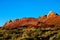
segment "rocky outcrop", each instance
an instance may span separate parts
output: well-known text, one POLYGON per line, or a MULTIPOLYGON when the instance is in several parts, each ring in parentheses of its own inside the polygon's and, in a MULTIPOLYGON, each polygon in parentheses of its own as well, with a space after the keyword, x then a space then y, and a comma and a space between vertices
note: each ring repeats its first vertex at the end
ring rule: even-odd
POLYGON ((40 17, 39 16, 38 21, 43 22, 46 20, 47 16, 48 15, 44 15, 40 17))
POLYGON ((60 16, 55 14, 54 12, 49 12, 48 16, 47 14, 47 19, 43 22, 46 24, 51 25, 60 26, 60 16))
POLYGON ((38 18, 28 18, 16 19, 12 21, 11 20, 5 23, 4 28, 7 29, 11 29, 24 27, 51 27, 56 26, 60 27, 60 16, 55 14, 55 13, 51 11, 47 14, 49 15, 45 15, 38 18))
POLYGON ((9 21, 5 23, 4 28, 7 29, 11 29, 23 27, 28 27, 29 25, 29 27, 38 25, 37 24, 37 19, 35 18, 24 18, 22 19, 15 19, 15 20, 11 22, 9 21))

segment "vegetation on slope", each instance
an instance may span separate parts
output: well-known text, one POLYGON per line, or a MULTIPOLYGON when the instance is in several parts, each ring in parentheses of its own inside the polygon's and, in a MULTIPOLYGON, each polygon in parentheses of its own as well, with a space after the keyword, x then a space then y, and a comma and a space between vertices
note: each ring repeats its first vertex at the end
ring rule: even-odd
POLYGON ((56 27, 50 28, 51 27, 47 28, 42 28, 44 27, 38 28, 33 27, 31 28, 22 28, 10 30, 8 30, 0 28, 0 40, 60 40, 60 28, 56 27))

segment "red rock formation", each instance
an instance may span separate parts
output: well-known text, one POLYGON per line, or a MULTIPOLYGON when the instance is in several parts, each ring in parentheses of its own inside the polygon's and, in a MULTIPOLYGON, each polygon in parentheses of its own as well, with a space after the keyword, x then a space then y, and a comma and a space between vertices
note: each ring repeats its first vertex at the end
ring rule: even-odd
POLYGON ((39 16, 38 21, 43 22, 46 20, 47 16, 48 15, 44 15, 40 17, 39 16))
POLYGON ((31 27, 33 25, 37 25, 37 19, 35 18, 24 18, 22 19, 18 20, 20 19, 15 19, 15 20, 11 22, 9 21, 5 23, 4 28, 9 29, 19 28, 24 26, 28 26, 31 27))
POLYGON ((46 24, 51 25, 60 26, 60 16, 56 15, 54 12, 50 12, 47 17, 47 19, 43 22, 46 24))
POLYGON ((26 18, 20 19, 16 19, 13 21, 11 21, 11 20, 5 23, 4 28, 7 29, 11 29, 23 27, 35 27, 33 26, 37 27, 35 26, 39 27, 37 26, 41 27, 45 27, 54 26, 60 26, 60 16, 55 14, 54 12, 49 12, 49 14, 47 16, 45 15, 38 18, 26 18))

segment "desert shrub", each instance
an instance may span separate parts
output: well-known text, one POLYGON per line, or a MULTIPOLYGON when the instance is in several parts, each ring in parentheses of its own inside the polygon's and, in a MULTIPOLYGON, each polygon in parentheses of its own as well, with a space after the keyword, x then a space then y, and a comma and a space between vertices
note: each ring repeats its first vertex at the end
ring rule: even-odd
POLYGON ((8 30, 2 29, 4 30, 0 29, 0 40, 60 40, 60 28, 58 27, 57 27, 49 28, 51 27, 47 28, 42 28, 44 27, 38 28, 33 27, 31 28, 22 28, 10 30, 8 30))
POLYGON ((12 35, 11 40, 16 40, 16 35, 14 33, 13 36, 12 35))
POLYGON ((13 34, 15 33, 16 34, 20 34, 20 32, 16 29, 14 30, 9 30, 11 31, 8 33, 13 34))
POLYGON ((20 39, 23 40, 34 40, 34 38, 22 38, 24 39, 20 39))
POLYGON ((11 36, 9 36, 4 39, 7 40, 11 39, 11 36))
POLYGON ((56 40, 55 37, 56 39, 56 35, 53 36, 48 39, 51 40, 56 40))
POLYGON ((4 35, 0 33, 0 37, 2 37, 4 35))

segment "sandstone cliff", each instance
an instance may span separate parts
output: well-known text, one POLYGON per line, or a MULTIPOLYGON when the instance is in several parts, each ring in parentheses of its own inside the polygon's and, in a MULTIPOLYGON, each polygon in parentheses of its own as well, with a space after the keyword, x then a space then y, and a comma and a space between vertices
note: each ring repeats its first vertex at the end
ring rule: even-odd
POLYGON ((56 26, 60 27, 60 16, 55 13, 51 11, 47 14, 49 15, 45 15, 38 18, 28 18, 16 19, 12 21, 11 20, 5 23, 5 25, 3 27, 6 29, 11 29, 24 27, 49 27, 56 26))

